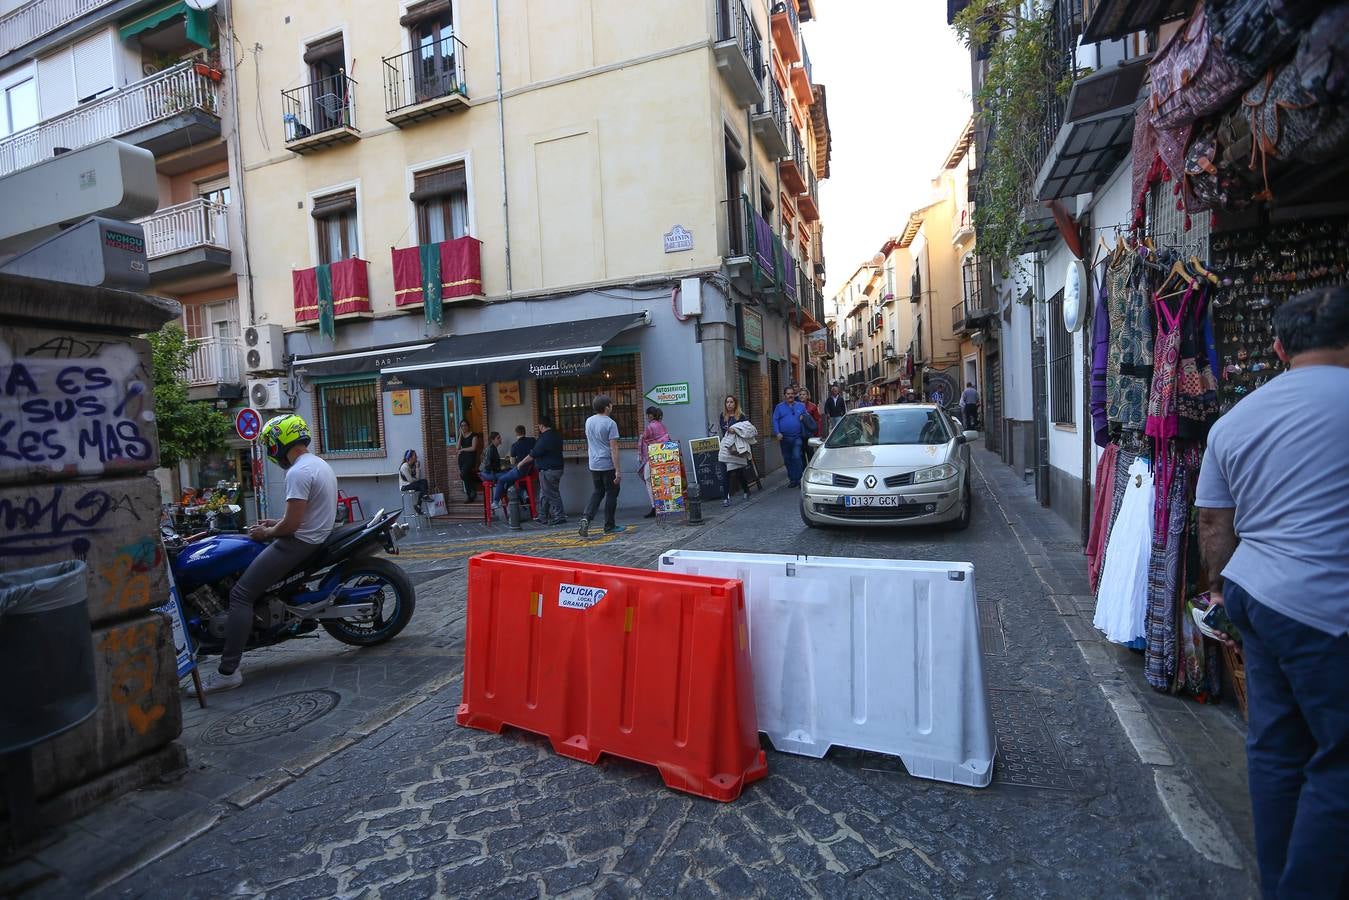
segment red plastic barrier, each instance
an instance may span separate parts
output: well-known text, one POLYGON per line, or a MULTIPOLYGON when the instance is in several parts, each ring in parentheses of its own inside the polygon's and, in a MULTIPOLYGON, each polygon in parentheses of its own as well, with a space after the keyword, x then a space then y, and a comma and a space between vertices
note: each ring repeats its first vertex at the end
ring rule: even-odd
POLYGON ((504 724, 548 736, 556 753, 592 764, 605 753, 657 766, 666 786, 719 801, 735 800, 744 785, 767 774, 766 756, 759 748, 742 585, 738 580, 673 574, 488 552, 470 559, 463 700, 457 715, 458 724, 498 733, 504 724))

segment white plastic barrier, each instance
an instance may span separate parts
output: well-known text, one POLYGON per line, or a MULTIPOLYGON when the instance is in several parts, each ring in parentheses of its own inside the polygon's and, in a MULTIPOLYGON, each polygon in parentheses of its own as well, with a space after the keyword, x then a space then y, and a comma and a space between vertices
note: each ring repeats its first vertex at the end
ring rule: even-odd
POLYGON ((973 566, 963 562, 929 562, 674 550, 661 555, 660 571, 739 578, 743 583, 749 608, 749 637, 759 726, 777 750, 820 758, 834 745, 898 755, 911 775, 976 787, 989 785, 996 749, 983 672, 973 566))

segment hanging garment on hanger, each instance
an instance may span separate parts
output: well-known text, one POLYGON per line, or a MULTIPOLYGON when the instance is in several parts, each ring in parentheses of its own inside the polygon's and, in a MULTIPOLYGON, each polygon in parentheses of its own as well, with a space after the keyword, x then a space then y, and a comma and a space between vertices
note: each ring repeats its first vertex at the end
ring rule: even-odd
POLYGON ((1175 437, 1178 427, 1177 398, 1180 367, 1181 324, 1195 289, 1192 285, 1178 298, 1168 298, 1160 295, 1156 298, 1157 328, 1154 346, 1154 360, 1153 375, 1148 405, 1145 433, 1157 439, 1159 446, 1175 437))
POLYGON ((1112 642, 1127 644, 1146 637, 1145 619, 1147 599, 1148 571, 1152 540, 1154 501, 1153 475, 1146 460, 1139 458, 1131 464, 1119 515, 1111 530, 1101 573, 1093 624, 1112 642))
POLYGON ((1219 415, 1219 408, 1216 377, 1205 346, 1204 327, 1207 305, 1202 297, 1193 307, 1193 314, 1185 316, 1181 328, 1179 376, 1176 401, 1177 417, 1177 436, 1183 439, 1201 441, 1206 438, 1208 431, 1219 415))
POLYGON ((1107 414, 1106 389, 1106 377, 1110 356, 1109 269, 1111 257, 1106 259, 1096 273, 1094 279, 1096 290, 1096 305, 1093 315, 1092 335, 1093 347, 1090 394, 1090 410, 1094 439, 1098 446, 1107 447, 1109 443, 1109 420, 1107 414))
POLYGON ((1100 569, 1103 563, 1107 536, 1111 520, 1115 479, 1115 468, 1119 453, 1119 446, 1114 442, 1107 444, 1097 466, 1094 484, 1090 534, 1085 550, 1088 561, 1088 574, 1090 587, 1094 592, 1098 586, 1100 569))
POLYGON ((1177 608, 1181 601, 1182 574, 1193 481, 1193 470, 1181 452, 1172 447, 1158 461, 1156 468, 1153 536, 1148 571, 1148 594, 1145 620, 1146 628, 1145 676, 1150 686, 1159 691, 1170 690, 1175 680, 1178 654, 1177 608))
POLYGON ((1107 369, 1107 415, 1109 422, 1128 430, 1142 431, 1146 423, 1146 410, 1152 373, 1154 336, 1152 330, 1151 294, 1144 288, 1143 267, 1136 253, 1129 253, 1110 272, 1110 358, 1107 369))

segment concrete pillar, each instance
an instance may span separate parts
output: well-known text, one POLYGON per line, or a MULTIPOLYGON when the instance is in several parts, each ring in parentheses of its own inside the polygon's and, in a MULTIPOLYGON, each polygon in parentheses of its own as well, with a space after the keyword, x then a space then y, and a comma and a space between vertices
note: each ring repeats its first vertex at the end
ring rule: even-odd
MULTIPOLYGON (((112 290, 0 275, 0 572, 79 557, 87 563, 89 608, 99 694, 98 710, 89 720, 32 750, 33 785, 45 821, 69 818, 182 762, 182 751, 173 743, 182 726, 173 644, 167 619, 152 610, 167 601, 165 562, 158 532, 160 508, 159 486, 150 473, 158 466, 159 450, 148 342, 136 336, 157 330, 182 312, 177 302, 112 290)), ((0 659, 0 677, 10 686, 43 673, 10 671, 0 659)))

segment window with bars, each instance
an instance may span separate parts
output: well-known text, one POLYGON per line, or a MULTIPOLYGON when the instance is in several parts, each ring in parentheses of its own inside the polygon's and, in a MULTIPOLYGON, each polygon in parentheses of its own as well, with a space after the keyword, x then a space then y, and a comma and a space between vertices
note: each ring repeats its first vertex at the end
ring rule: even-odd
POLYGON ((460 162, 416 173, 414 177, 414 189, 409 196, 416 208, 419 243, 437 243, 469 234, 466 170, 464 163, 460 162))
POLYGON ((642 397, 640 382, 639 358, 637 353, 604 357, 600 370, 586 375, 538 380, 539 408, 541 415, 551 417, 564 440, 581 441, 585 440, 585 420, 594 413, 591 404, 596 395, 606 394, 612 399, 613 407, 610 414, 619 427, 621 441, 636 441, 643 430, 642 397))
POLYGON ((311 213, 317 228, 319 264, 326 265, 359 255, 357 232, 357 203, 355 190, 351 189, 315 199, 311 213))
POLYGON ((1049 301, 1049 367, 1050 389, 1050 412, 1053 423, 1070 425, 1075 423, 1075 413, 1073 400, 1072 365, 1073 335, 1064 327, 1063 310, 1063 291, 1059 290, 1049 301))
POLYGON ((381 404, 382 399, 377 379, 365 380, 323 384, 318 387, 318 407, 323 453, 328 454, 383 452, 381 404))

